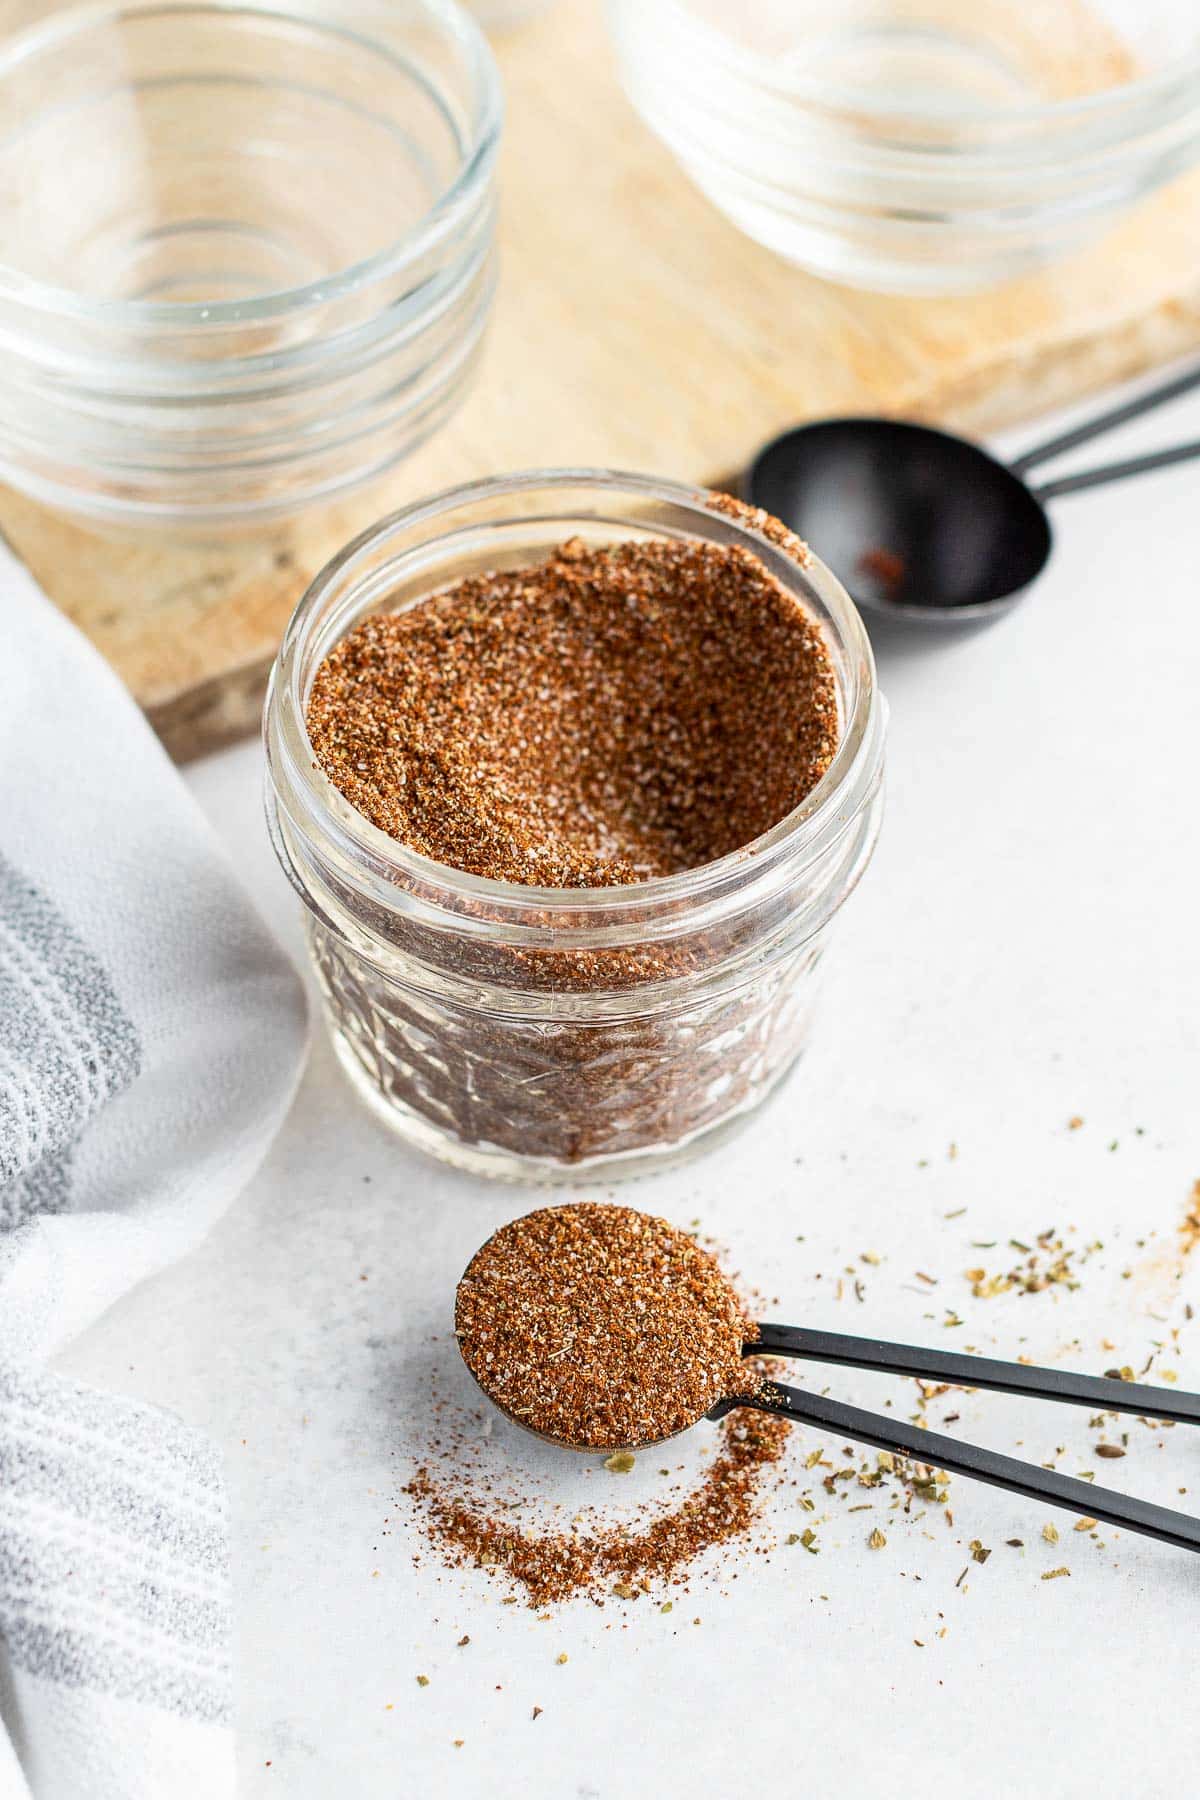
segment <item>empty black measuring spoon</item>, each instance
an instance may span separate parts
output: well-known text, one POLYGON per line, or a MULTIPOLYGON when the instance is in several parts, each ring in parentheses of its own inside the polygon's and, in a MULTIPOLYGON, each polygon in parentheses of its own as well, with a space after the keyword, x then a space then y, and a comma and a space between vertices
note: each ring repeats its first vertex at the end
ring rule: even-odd
POLYGON ((992 617, 1008 609, 1044 568, 1053 542, 1046 501, 1200 456, 1200 439, 1031 485, 1025 478, 1038 465, 1200 387, 1200 369, 1194 369, 1108 410, 1005 463, 972 441, 919 424, 873 417, 837 418, 798 427, 772 440, 759 454, 744 478, 746 497, 786 523, 817 550, 862 608, 919 625, 935 627, 992 617))

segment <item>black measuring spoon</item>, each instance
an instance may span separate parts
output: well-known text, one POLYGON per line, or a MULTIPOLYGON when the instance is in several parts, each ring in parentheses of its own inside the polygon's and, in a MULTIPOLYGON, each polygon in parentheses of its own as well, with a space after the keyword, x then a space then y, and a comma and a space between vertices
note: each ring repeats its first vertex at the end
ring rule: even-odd
MULTIPOLYGON (((705 1415, 716 1421, 735 1407, 748 1406, 1005 1489, 1193 1551, 1200 1551, 1200 1519, 972 1444, 808 1391, 768 1381, 757 1393, 723 1399, 705 1415)), ((817 1330, 763 1323, 743 1354, 781 1356, 940 1381, 967 1388, 983 1388, 1108 1411, 1200 1425, 1200 1395, 1168 1391, 1118 1379, 909 1346, 817 1330)))
POLYGON ((1173 378, 1028 451, 1007 465, 970 440, 918 424, 867 416, 831 419, 795 428, 772 440, 758 455, 744 479, 746 499, 778 517, 812 545, 861 607, 889 617, 934 628, 992 617, 1008 609, 1041 572, 1049 558, 1053 537, 1045 503, 1054 498, 1200 457, 1200 439, 1030 486, 1025 477, 1038 465, 1200 387, 1200 368, 1173 378))
MULTIPOLYGON (((702 1416, 715 1423, 736 1408, 748 1407, 1010 1491, 1192 1551, 1200 1551, 1200 1518, 920 1427, 806 1390, 769 1380, 755 1392, 723 1398, 702 1416)), ((743 1349, 744 1356, 786 1357, 945 1382, 964 1388, 980 1388, 1179 1423, 1200 1424, 1200 1397, 1121 1380, 771 1323, 761 1323, 743 1349)), ((596 1455, 596 1446, 576 1443, 531 1427, 503 1406, 467 1362, 467 1371, 497 1410, 527 1433, 564 1450, 596 1455)), ((602 1453, 620 1449, 642 1452, 668 1440, 662 1437, 622 1445, 606 1444, 602 1453)))

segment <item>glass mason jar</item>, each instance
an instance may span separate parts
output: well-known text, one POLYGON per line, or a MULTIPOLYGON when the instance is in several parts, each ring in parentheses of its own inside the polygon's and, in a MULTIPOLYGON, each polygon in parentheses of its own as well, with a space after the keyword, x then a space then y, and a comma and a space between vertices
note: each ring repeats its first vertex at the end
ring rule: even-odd
POLYGON ((754 529, 716 509, 705 490, 603 471, 531 471, 462 488, 401 511, 362 535, 320 573, 292 615, 272 677, 265 718, 268 819, 278 857, 305 905, 308 938, 336 1050, 359 1094, 409 1143, 477 1173, 524 1179, 609 1179, 673 1160, 749 1112, 789 1069, 805 1046, 819 960, 830 923, 870 859, 880 823, 884 712, 864 625, 842 587, 814 557, 803 565, 754 529), (316 764, 304 723, 314 672, 333 645, 366 613, 410 607, 473 572, 528 565, 571 536, 594 544, 653 536, 747 547, 822 625, 836 674, 842 736, 830 770, 794 812, 742 849, 698 868, 625 886, 570 890, 528 887, 476 877, 433 862, 388 837, 352 808, 316 764))

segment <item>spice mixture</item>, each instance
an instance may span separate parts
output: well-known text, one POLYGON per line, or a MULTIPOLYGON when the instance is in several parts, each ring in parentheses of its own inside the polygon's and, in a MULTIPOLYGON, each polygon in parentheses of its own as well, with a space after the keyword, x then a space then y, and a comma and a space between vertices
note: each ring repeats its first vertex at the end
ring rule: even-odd
POLYGON ((761 1414, 734 1413, 721 1422, 719 1448, 698 1483, 677 1505, 653 1513, 641 1529, 595 1526, 589 1530, 533 1532, 512 1516, 525 1502, 492 1496, 489 1501, 464 1497, 459 1480, 426 1463, 403 1490, 422 1509, 430 1536, 451 1566, 474 1566, 499 1571, 525 1588, 530 1605, 539 1608, 585 1593, 598 1600, 610 1593, 625 1601, 649 1592, 652 1582, 671 1578, 705 1552, 745 1535, 757 1519, 765 1479, 783 1454, 791 1428, 785 1420, 761 1414))
MULTIPOLYGON (((567 1445, 603 1453, 606 1474, 628 1475, 637 1459, 621 1445, 645 1446, 696 1423, 718 1398, 757 1391, 769 1377, 766 1361, 742 1356, 756 1329, 741 1298, 712 1255, 666 1221, 624 1207, 585 1202, 541 1209, 502 1227, 475 1255, 458 1286, 455 1335, 464 1360, 484 1391, 512 1418, 567 1445)), ((641 1504, 634 1523, 576 1514, 569 1529, 537 1530, 518 1517, 536 1498, 511 1470, 479 1480, 480 1431, 458 1426, 435 1438, 404 1492, 420 1510, 429 1536, 446 1562, 495 1570, 522 1585, 535 1608, 581 1594, 635 1600, 715 1546, 745 1537, 759 1515, 765 1481, 781 1457, 791 1428, 784 1419, 737 1409, 719 1424, 718 1447, 697 1483, 667 1505, 641 1504)))
MULTIPOLYGON (((439 1558, 451 1567, 474 1567, 521 1588, 535 1609, 584 1594, 600 1605, 647 1600, 668 1614, 696 1581, 725 1589, 752 1558, 820 1556, 855 1545, 890 1562, 902 1542, 945 1543, 941 1571, 957 1595, 968 1596, 974 1581, 995 1579, 995 1549, 958 1520, 951 1479, 942 1469, 885 1451, 869 1454, 808 1436, 800 1457, 784 1459, 788 1422, 743 1409, 732 1410, 711 1437, 711 1457, 699 1443, 699 1476, 690 1478, 667 1451, 610 1454, 591 1468, 597 1485, 612 1488, 616 1505, 582 1506, 565 1497, 555 1474, 515 1456, 513 1441, 491 1436, 489 1412, 466 1410, 439 1397, 436 1369, 429 1413, 436 1423, 422 1447, 420 1465, 404 1490, 439 1558), (769 1493, 777 1524, 773 1533, 761 1517, 769 1493), (625 1507, 626 1479, 636 1469, 633 1505, 625 1507), (718 1545, 723 1554, 698 1561, 718 1545)), ((1055 1469, 1063 1458, 1083 1480, 1095 1480, 1101 1463, 1134 1455, 1144 1440, 1162 1453, 1171 1424, 1148 1416, 1134 1421, 1103 1412, 1086 1419, 1087 1447, 1078 1433, 1056 1447, 1044 1466, 1055 1469)), ((1066 1565, 1048 1566, 1064 1539, 1118 1555, 1120 1547, 1087 1514, 1062 1527, 1035 1514, 1025 1534, 1005 1538, 997 1560, 1031 1565, 1025 1579, 1049 1581, 1070 1573, 1066 1565)), ((969 1389, 916 1380, 914 1423, 944 1428, 958 1422, 969 1389)), ((1166 1321, 1143 1364, 1106 1367, 1112 1378, 1144 1379, 1161 1357, 1178 1351, 1195 1309, 1185 1300, 1178 1325, 1166 1321)), ((498 1235, 521 1234, 533 1265, 538 1240, 519 1229, 560 1213, 613 1213, 604 1223, 620 1234, 626 1208, 552 1208, 498 1235)), ((1190 1198, 1172 1268, 1180 1276, 1194 1242, 1199 1182, 1190 1198)), ((765 1358, 746 1363, 755 1382, 769 1382, 776 1372, 765 1358)), ((864 1250, 856 1264, 878 1271, 888 1259, 864 1250)), ((946 1637, 946 1614, 937 1609, 932 1635, 946 1637)), ((958 1498, 969 1514, 974 1490, 968 1482, 958 1498)), ((1172 1386, 1179 1379, 1176 1369, 1159 1367, 1159 1377, 1172 1386)), ((832 1271, 813 1270, 813 1280, 832 1286, 832 1271)), ((501 1305, 502 1262, 492 1269, 501 1305)), ((938 1286, 938 1278, 917 1270, 921 1285, 938 1286)), ((1056 1239, 1044 1249, 1051 1260, 1062 1251, 1056 1239)), ((1119 1347, 1105 1337, 1100 1348, 1110 1357, 1119 1347)), ((968 1209, 959 1206, 944 1217, 959 1221, 968 1209)), ((1026 1286, 1023 1267, 1016 1291, 1041 1291, 1026 1286)), ((940 1586, 932 1599, 936 1609, 946 1600, 940 1586)), ((529 1278, 518 1259, 518 1288, 529 1278)), ((536 1339, 539 1355, 552 1340, 536 1339)))
POLYGON ((799 803, 829 767, 838 739, 837 693, 828 652, 817 624, 753 554, 741 547, 654 539, 594 547, 572 538, 542 564, 474 575, 408 610, 365 617, 328 655, 317 672, 308 707, 308 730, 318 762, 347 799, 380 829, 441 864, 508 882, 559 887, 618 885, 685 870, 732 852, 773 826, 799 803))
POLYGON ((743 1345, 757 1334, 732 1286, 711 1256, 668 1222, 622 1206, 584 1203, 543 1208, 503 1227, 475 1254, 459 1285, 455 1316, 456 1334, 464 1361, 487 1395, 514 1420, 569 1447, 608 1450, 653 1443, 692 1426, 719 1399, 756 1390, 762 1379, 743 1359, 743 1345))

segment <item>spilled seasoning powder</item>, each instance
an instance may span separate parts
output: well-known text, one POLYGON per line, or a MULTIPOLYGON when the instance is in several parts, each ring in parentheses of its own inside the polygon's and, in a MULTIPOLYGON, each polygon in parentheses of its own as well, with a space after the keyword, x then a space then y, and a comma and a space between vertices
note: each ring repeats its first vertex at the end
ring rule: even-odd
POLYGON ((539 1608, 583 1594, 598 1600, 615 1591, 621 1599, 635 1597, 657 1580, 669 1578, 709 1550, 747 1534, 757 1518, 765 1479, 782 1455, 790 1428, 785 1420, 766 1415, 735 1412, 721 1424, 719 1449, 694 1490, 677 1506, 650 1519, 643 1529, 621 1527, 581 1532, 537 1532, 524 1529, 501 1511, 460 1497, 450 1473, 423 1465, 404 1490, 423 1513, 429 1536, 451 1566, 473 1566, 500 1572, 525 1588, 530 1607, 539 1608))
POLYGON ((582 1203, 541 1209, 503 1226, 472 1259, 458 1288, 454 1325, 463 1359, 487 1395, 514 1420, 569 1447, 608 1451, 654 1443, 691 1426, 721 1398, 754 1391, 762 1380, 743 1360, 743 1346, 757 1334, 734 1288, 709 1253, 666 1221, 622 1206, 582 1203))

